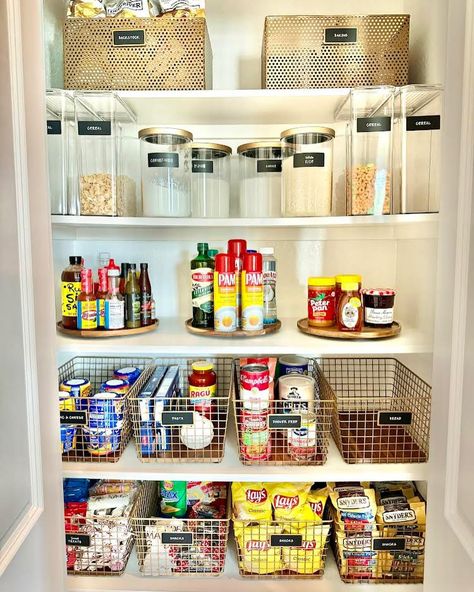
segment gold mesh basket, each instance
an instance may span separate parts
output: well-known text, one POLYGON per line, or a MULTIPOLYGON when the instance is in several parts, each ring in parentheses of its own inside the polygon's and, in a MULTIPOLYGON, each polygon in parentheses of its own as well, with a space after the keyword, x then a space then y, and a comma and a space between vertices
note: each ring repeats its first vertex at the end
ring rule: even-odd
POLYGON ((335 409, 333 420, 332 434, 342 456, 347 463, 420 463, 428 461, 431 402, 431 387, 408 368, 397 360, 388 358, 325 358, 319 360, 319 364, 331 388, 335 409))
POLYGON ((203 90, 212 88, 212 51, 205 19, 200 17, 172 19, 155 18, 133 19, 99 18, 95 19, 77 18, 67 18, 64 28, 64 81, 66 89, 83 90, 203 90))
POLYGON ((309 88, 347 88, 359 86, 390 85, 400 86, 408 83, 409 32, 410 15, 322 16, 311 15, 303 16, 266 16, 262 55, 262 87, 270 89, 309 88))

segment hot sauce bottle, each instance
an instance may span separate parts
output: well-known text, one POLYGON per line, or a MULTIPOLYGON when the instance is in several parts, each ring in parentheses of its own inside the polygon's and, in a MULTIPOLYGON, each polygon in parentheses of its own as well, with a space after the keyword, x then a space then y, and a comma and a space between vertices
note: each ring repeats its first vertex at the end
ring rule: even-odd
POLYGON ((81 330, 92 330, 97 329, 97 307, 96 298, 94 291, 92 273, 92 269, 82 269, 81 274, 82 291, 79 295, 77 302, 77 328, 81 330))
POLYGON ((108 268, 100 268, 98 272, 99 281, 97 295, 96 293, 97 313, 98 327, 105 327, 105 299, 108 292, 108 268))
POLYGON ((65 268, 61 275, 61 295, 62 323, 64 328, 71 329, 77 329, 77 299, 82 290, 81 285, 82 256, 69 256, 69 266, 65 268))
POLYGON ((337 315, 337 319, 338 329, 341 331, 354 332, 358 332, 362 331, 363 317, 363 310, 359 285, 354 282, 344 282, 341 286, 341 293, 338 304, 337 315))

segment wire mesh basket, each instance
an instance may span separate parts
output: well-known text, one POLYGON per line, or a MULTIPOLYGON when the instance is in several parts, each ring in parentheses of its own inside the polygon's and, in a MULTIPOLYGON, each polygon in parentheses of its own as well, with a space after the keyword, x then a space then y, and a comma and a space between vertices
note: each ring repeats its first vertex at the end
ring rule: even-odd
POLYGON ((227 503, 227 516, 221 519, 158 518, 153 515, 157 513, 158 505, 158 495, 157 484, 153 482, 153 488, 148 491, 148 500, 146 506, 146 512, 133 519, 133 529, 135 537, 139 569, 143 576, 218 576, 223 572, 228 541, 230 516, 230 505, 227 503))
POLYGON ((232 376, 231 392, 239 444, 239 458, 243 465, 321 465, 326 462, 330 436, 333 405, 332 392, 321 370, 315 361, 310 359, 308 374, 313 377, 315 386, 314 401, 273 400, 266 409, 248 409, 249 405, 240 398, 240 367, 239 360, 234 361, 232 376))
MULTIPOLYGON (((229 406, 229 386, 232 362, 230 358, 206 358, 213 364, 217 377, 217 397, 202 400, 185 396, 166 396, 160 399, 155 396, 146 399, 138 397, 136 392, 130 399, 131 416, 137 454, 142 462, 162 462, 166 463, 187 462, 221 462, 224 455, 229 406)), ((192 363, 200 360, 183 358, 159 358, 154 361, 157 368, 177 367, 177 374, 182 390, 180 394, 188 394, 188 377, 192 370, 192 363)))
POLYGON ((414 373, 396 359, 386 358, 326 358, 319 361, 320 366, 330 386, 335 408, 332 430, 333 437, 346 463, 420 463, 428 461, 431 402, 431 387, 414 373))
POLYGON ((73 379, 82 379, 84 390, 77 396, 67 396, 68 392, 62 393, 66 396, 60 400, 60 412, 62 457, 63 461, 84 462, 118 462, 132 435, 132 426, 129 411, 129 398, 137 395, 146 383, 153 369, 153 359, 140 357, 89 357, 77 356, 64 364, 58 369, 59 383, 73 379), (127 393, 115 395, 112 400, 109 393, 103 393, 103 397, 93 396, 105 381, 113 378, 115 370, 128 367, 138 367, 142 373, 127 393))
POLYGON ((82 515, 70 515, 65 518, 65 531, 67 563, 67 573, 77 575, 117 576, 124 573, 134 542, 134 538, 132 530, 132 521, 135 516, 142 515, 146 510, 146 505, 150 495, 151 483, 141 483, 139 487, 139 491, 128 515, 117 517, 108 515, 89 517, 82 515))
POLYGON ((331 520, 317 521, 294 521, 285 523, 276 521, 263 521, 249 522, 238 520, 233 520, 233 528, 236 542, 240 576, 255 578, 310 578, 317 579, 322 577, 324 573, 331 524, 331 520))

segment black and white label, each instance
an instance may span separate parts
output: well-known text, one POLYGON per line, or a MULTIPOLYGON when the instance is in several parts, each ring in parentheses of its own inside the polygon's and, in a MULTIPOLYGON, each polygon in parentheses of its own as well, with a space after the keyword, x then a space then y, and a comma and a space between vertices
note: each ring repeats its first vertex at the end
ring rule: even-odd
POLYGON ((324 167, 325 163, 325 153, 300 153, 293 156, 293 168, 314 167, 324 167))
POLYGON ((348 28, 339 27, 335 28, 325 28, 325 43, 357 43, 357 28, 348 28))
POLYGON ((47 120, 47 134, 50 135, 61 135, 62 131, 62 125, 60 120, 47 120))
POLYGON ((372 541, 372 551, 401 551, 405 550, 406 542, 404 538, 374 538, 372 541))
POLYGON ((374 324, 383 325, 393 323, 394 317, 393 312, 393 308, 389 308, 385 309, 365 307, 364 309, 365 319, 366 322, 374 324))
POLYGON ((391 131, 391 117, 387 116, 383 116, 381 117, 357 118, 357 132, 384 132, 391 131))
POLYGON ((281 160, 277 159, 262 159, 257 161, 257 173, 269 173, 273 172, 277 173, 281 173, 282 169, 282 164, 281 160))
POLYGON ((120 31, 113 31, 113 46, 141 46, 145 45, 145 30, 122 30, 120 31))
POLYGON ((270 544, 271 547, 301 547, 302 545, 303 539, 302 535, 292 535, 278 534, 276 535, 271 535, 270 544))
POLYGON ((192 173, 208 173, 212 174, 214 172, 213 167, 213 161, 211 160, 199 160, 197 159, 192 161, 192 173))
POLYGON ((87 425, 87 411, 74 411, 60 410, 60 424, 79 425, 87 425))
POLYGON ((269 429, 270 428, 289 429, 301 427, 301 415, 278 414, 269 415, 268 422, 269 429))
POLYGON ((173 426, 194 425, 194 412, 163 412, 161 422, 163 426, 173 426))
POLYGON ((66 545, 72 546, 87 547, 91 547, 91 539, 90 535, 84 535, 72 533, 65 533, 65 539, 66 545))
POLYGON ((193 535, 191 532, 179 533, 173 533, 175 532, 168 533, 164 532, 162 535, 162 544, 179 545, 189 545, 193 544, 193 535))
POLYGON ((441 125, 441 119, 440 115, 433 115, 431 116, 408 116, 406 120, 406 131, 410 131, 439 130, 441 125))
POLYGON ((179 167, 179 153, 148 153, 148 167, 175 168, 179 167))
POLYGON ((412 425, 412 412, 384 412, 380 411, 378 414, 378 426, 391 425, 412 425))
POLYGON ((111 121, 78 121, 78 135, 94 135, 107 136, 111 135, 111 121))

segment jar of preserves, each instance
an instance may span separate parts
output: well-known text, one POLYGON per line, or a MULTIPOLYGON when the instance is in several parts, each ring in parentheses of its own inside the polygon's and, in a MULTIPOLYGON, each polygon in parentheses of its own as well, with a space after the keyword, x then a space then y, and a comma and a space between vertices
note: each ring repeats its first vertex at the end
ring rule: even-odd
POLYGON ((337 311, 337 319, 338 329, 341 331, 354 332, 358 332, 362 331, 363 317, 363 310, 360 290, 358 284, 354 282, 344 282, 342 285, 342 291, 339 299, 337 311))
POLYGON ((369 327, 376 328, 391 328, 394 319, 393 312, 395 296, 395 291, 391 289, 367 289, 363 291, 364 315, 364 324, 369 327))
POLYGON ((335 291, 336 285, 334 277, 310 277, 308 280, 308 325, 316 327, 326 327, 334 325, 336 320, 336 308, 335 291))
POLYGON ((212 400, 216 397, 217 381, 217 377, 212 363, 205 361, 197 361, 192 364, 192 373, 188 376, 189 388, 189 397, 195 411, 211 420, 215 407, 215 401, 212 400))

